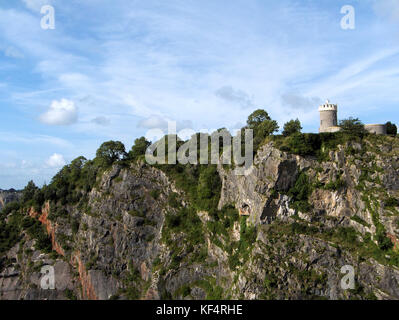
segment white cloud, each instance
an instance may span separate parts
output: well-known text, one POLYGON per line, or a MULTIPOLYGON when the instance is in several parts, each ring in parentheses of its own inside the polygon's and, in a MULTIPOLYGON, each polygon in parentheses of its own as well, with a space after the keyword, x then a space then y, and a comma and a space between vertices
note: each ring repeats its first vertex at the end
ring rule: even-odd
POLYGON ((54 153, 46 162, 46 163, 49 167, 58 168, 59 168, 65 165, 66 163, 65 159, 64 158, 61 154, 54 153))
POLYGON ((22 0, 25 4, 27 8, 33 11, 40 11, 41 7, 45 5, 50 5, 52 4, 52 0, 22 0))
POLYGON ((55 101, 57 100, 52 101, 51 105, 48 111, 40 116, 40 120, 44 123, 52 125, 68 125, 72 124, 76 122, 78 117, 77 113, 77 109, 75 106, 74 102, 66 99, 62 99, 59 101, 55 101))
POLYGON ((19 59, 24 58, 24 55, 16 48, 12 46, 10 46, 4 49, 4 55, 7 57, 19 59))

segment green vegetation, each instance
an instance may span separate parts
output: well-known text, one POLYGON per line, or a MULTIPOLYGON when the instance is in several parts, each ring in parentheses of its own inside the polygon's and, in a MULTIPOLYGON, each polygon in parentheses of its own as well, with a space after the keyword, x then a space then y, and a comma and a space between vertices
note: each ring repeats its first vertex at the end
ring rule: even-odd
POLYGON ((73 291, 69 289, 66 289, 65 291, 65 295, 68 300, 77 300, 77 298, 73 291))
POLYGON ((362 138, 367 134, 367 132, 364 127, 364 125, 358 118, 354 118, 350 117, 351 118, 345 119, 340 121, 339 126, 341 127, 341 131, 344 135, 355 136, 362 138))
POLYGON ((136 160, 143 157, 145 155, 146 151, 151 144, 150 142, 145 139, 145 137, 141 137, 141 138, 135 140, 130 152, 128 154, 128 159, 132 160, 136 160))
POLYGON ((8 209, 0 214, 0 256, 5 252, 15 245, 22 237, 22 233, 26 232, 31 238, 36 240, 35 245, 36 249, 48 253, 51 251, 52 245, 44 227, 39 221, 28 216, 25 216, 18 211, 13 210, 7 214, 9 214, 7 223, 5 220, 5 212, 8 212, 8 209))
POLYGON ((287 137, 281 136, 274 136, 271 138, 274 142, 276 147, 282 151, 303 156, 311 156, 316 157, 321 161, 325 161, 329 160, 329 151, 337 150, 338 145, 345 145, 346 143, 361 142, 361 138, 357 135, 353 135, 342 132, 338 132, 334 133, 322 133, 318 134, 308 133, 300 134, 302 133, 295 133, 287 137))
POLYGON ((117 161, 123 159, 126 155, 125 147, 122 142, 118 141, 109 141, 104 143, 103 143, 97 151, 96 154, 96 160, 101 166, 105 166, 106 167, 111 165, 117 161))
POLYGON ((366 227, 370 227, 370 224, 369 224, 361 218, 360 217, 355 215, 356 216, 352 216, 351 219, 352 220, 366 227))
POLYGON ((129 272, 127 276, 124 280, 124 284, 125 288, 120 291, 130 300, 136 300, 140 299, 142 286, 143 285, 143 281, 141 278, 139 270, 135 267, 133 265, 130 261, 129 263, 129 272))
POLYGON ((292 197, 292 202, 290 203, 290 207, 298 211, 303 212, 309 212, 312 208, 311 204, 308 201, 313 189, 313 187, 305 171, 302 171, 299 175, 296 181, 294 186, 288 191, 288 196, 292 197))
POLYGON ((151 190, 150 193, 151 197, 155 200, 157 200, 159 197, 161 192, 159 191, 161 190, 155 189, 153 190, 151 190))
POLYGON ((291 135, 301 133, 302 127, 300 122, 299 119, 295 119, 297 120, 291 120, 288 122, 284 124, 284 126, 282 134, 284 137, 291 136, 291 135))
POLYGON ((207 256, 207 252, 202 224, 196 212, 193 208, 189 207, 190 208, 180 208, 176 213, 170 212, 166 215, 165 227, 162 230, 162 241, 168 246, 172 253, 171 260, 169 267, 171 269, 177 268, 184 259, 188 259, 192 263, 196 261, 204 261, 207 256))
POLYGON ((248 261, 249 256, 256 241, 257 233, 256 227, 252 226, 247 226, 247 217, 243 215, 240 219, 240 240, 235 242, 230 242, 230 243, 226 250, 229 254, 229 266, 233 271, 240 265, 248 261))
POLYGON ((223 288, 216 284, 216 279, 209 277, 195 281, 189 284, 184 285, 176 291, 173 295, 174 298, 178 298, 179 296, 186 297, 190 296, 193 287, 195 287, 203 289, 206 295, 206 300, 220 300, 224 298, 223 292, 223 288))
POLYGON ((157 165, 158 168, 162 170, 172 178, 176 182, 176 186, 185 192, 191 204, 195 209, 211 211, 216 208, 220 197, 221 183, 216 165, 193 165, 189 164, 185 165, 179 164, 174 165, 157 165))
POLYGON ((352 227, 340 227, 332 229, 326 229, 321 226, 313 226, 306 223, 296 221, 298 222, 291 223, 275 222, 267 228, 271 237, 275 234, 285 234, 283 235, 302 234, 307 235, 313 238, 320 239, 331 242, 335 246, 355 256, 358 256, 362 261, 372 258, 385 265, 392 265, 399 266, 399 253, 393 251, 392 246, 388 245, 384 240, 377 245, 373 242, 370 234, 368 232, 364 237, 352 227))
POLYGON ((279 130, 278 123, 274 120, 272 120, 266 111, 261 109, 258 109, 248 116, 247 125, 244 129, 253 129, 253 149, 255 153, 262 144, 264 142, 265 138, 271 135, 279 130))
POLYGON ((385 201, 384 204, 386 208, 394 208, 399 206, 399 200, 396 198, 392 197, 388 197, 385 201))
POLYGON ((397 134, 397 126, 389 121, 389 122, 386 123, 387 133, 389 135, 396 136, 397 134))

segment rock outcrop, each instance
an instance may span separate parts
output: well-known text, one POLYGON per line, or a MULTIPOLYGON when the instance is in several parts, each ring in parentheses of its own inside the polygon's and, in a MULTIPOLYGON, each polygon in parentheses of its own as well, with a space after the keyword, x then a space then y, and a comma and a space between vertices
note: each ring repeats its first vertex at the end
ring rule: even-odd
POLYGON ((8 203, 15 202, 13 201, 17 201, 21 198, 22 194, 21 192, 13 189, 7 190, 1 190, 0 188, 0 210, 8 203))

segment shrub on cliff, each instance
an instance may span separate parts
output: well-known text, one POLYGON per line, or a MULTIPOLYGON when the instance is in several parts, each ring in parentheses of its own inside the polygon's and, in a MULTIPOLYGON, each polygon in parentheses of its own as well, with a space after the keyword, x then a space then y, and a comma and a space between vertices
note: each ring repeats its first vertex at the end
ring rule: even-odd
POLYGON ((219 200, 220 195, 221 183, 219 175, 216 166, 212 165, 213 166, 205 166, 201 171, 198 182, 197 193, 197 204, 199 208, 205 210, 209 210, 216 207, 219 200))
POLYGON ((306 173, 306 172, 302 171, 299 175, 295 184, 288 192, 288 194, 292 199, 291 207, 301 212, 309 212, 312 208, 311 204, 308 201, 310 196, 312 192, 312 186, 306 173))
POLYGON ((396 136, 397 134, 397 126, 389 121, 389 122, 386 123, 387 134, 390 135, 396 136))
POLYGON ((295 119, 297 120, 291 120, 284 124, 284 128, 282 133, 284 137, 289 136, 298 133, 300 133, 302 129, 301 123, 300 123, 299 119, 295 119))

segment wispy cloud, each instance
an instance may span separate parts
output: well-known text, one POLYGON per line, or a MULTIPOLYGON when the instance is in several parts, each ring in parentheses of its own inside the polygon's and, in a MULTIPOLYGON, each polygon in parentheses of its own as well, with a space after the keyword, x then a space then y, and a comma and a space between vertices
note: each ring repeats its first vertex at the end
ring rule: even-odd
MULTIPOLYGON (((41 165, 54 153, 63 154, 67 160, 82 153, 86 156, 92 155, 100 143, 107 139, 120 140, 130 144, 152 126, 165 128, 167 120, 176 120, 179 127, 191 127, 197 129, 233 127, 238 123, 245 123, 248 114, 255 108, 264 108, 282 125, 286 120, 299 117, 306 131, 317 131, 318 122, 317 105, 327 98, 343 106, 342 112, 351 113, 381 105, 391 112, 389 116, 398 120, 397 113, 392 111, 398 98, 396 93, 399 82, 397 70, 399 59, 397 48, 391 44, 392 22, 396 20, 397 1, 388 0, 356 2, 357 25, 354 31, 344 31, 338 26, 341 17, 339 5, 326 1, 313 1, 299 2, 294 0, 268 1, 257 0, 209 1, 174 0, 170 1, 133 1, 127 0, 65 1, 23 0, 13 9, 0 8, 0 39, 2 56, 9 47, 8 57, 0 69, 0 76, 6 87, 2 88, 2 119, 17 119, 21 125, 17 128, 8 120, 3 120, 2 131, 16 133, 7 135, 15 144, 16 155, 7 160, 14 163, 28 158, 27 138, 32 145, 41 141, 45 150, 34 163, 43 171, 41 165), (44 4, 53 4, 56 11, 56 30, 45 30, 40 29, 40 7, 44 4), (59 145, 69 143, 68 154, 59 149, 54 139, 59 139, 59 145)), ((371 111, 362 115, 377 120, 385 114, 371 111)), ((9 148, 9 143, 0 137, 1 150, 9 148)))

